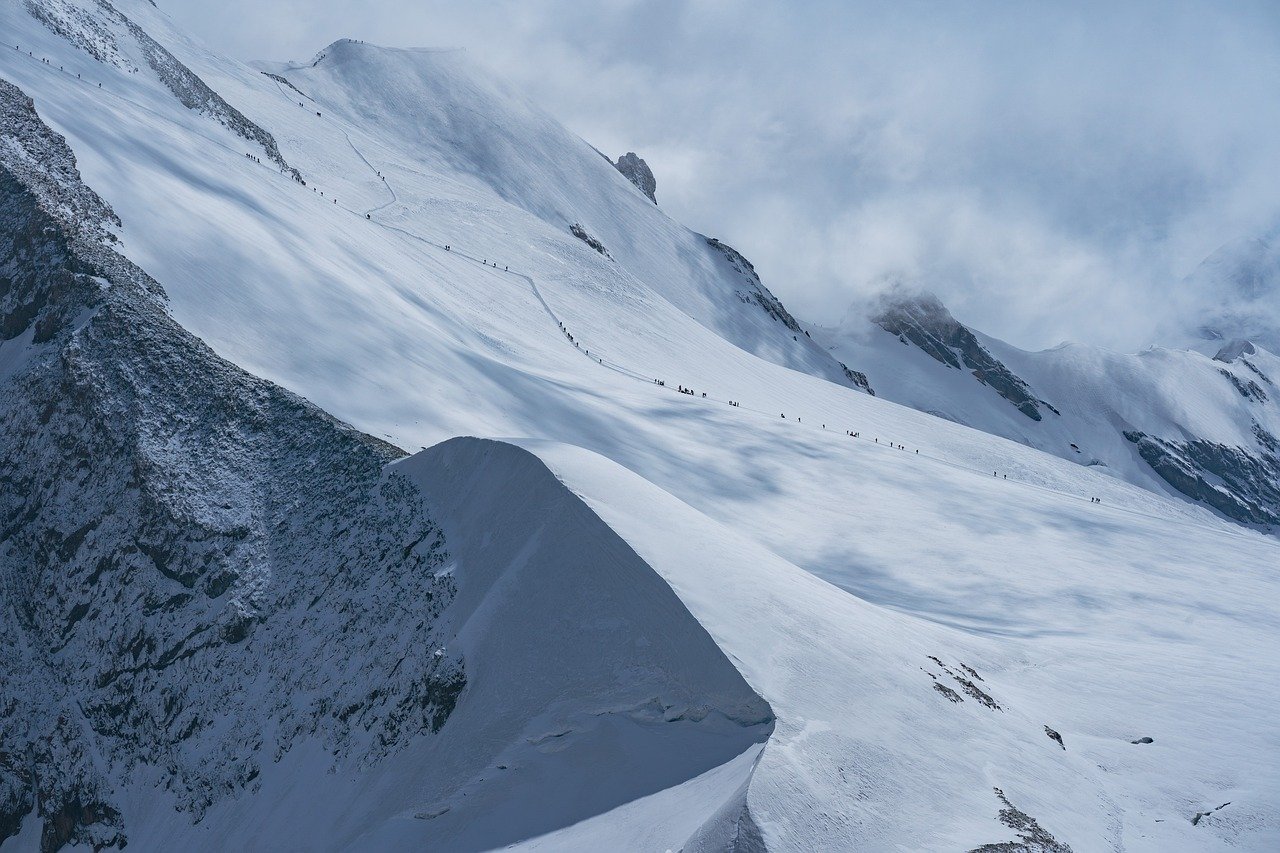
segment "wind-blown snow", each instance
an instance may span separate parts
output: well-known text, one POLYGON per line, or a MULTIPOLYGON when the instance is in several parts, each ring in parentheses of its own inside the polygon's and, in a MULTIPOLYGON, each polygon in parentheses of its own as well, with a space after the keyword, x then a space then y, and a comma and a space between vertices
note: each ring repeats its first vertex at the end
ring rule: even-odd
POLYGON ((34 96, 41 116, 71 142, 86 180, 120 214, 122 251, 165 286, 174 318, 227 359, 402 447, 425 448, 463 434, 509 438, 535 455, 477 440, 447 442, 398 465, 421 485, 457 554, 459 638, 473 686, 434 741, 406 749, 368 775, 319 776, 323 760, 299 748, 261 776, 273 799, 243 793, 216 806, 196 829, 149 811, 151 780, 138 778, 131 843, 150 850, 182 838, 256 845, 253 826, 311 826, 316 847, 524 844, 536 850, 716 845, 760 836, 769 849, 960 849, 1017 838, 998 814, 1014 807, 1073 850, 1266 849, 1280 843, 1280 746, 1270 712, 1278 697, 1277 542, 1169 494, 1116 428, 1118 418, 1160 435, 1183 423, 1225 442, 1248 427, 1236 416, 1252 405, 1208 358, 1164 351, 1114 359, 1070 348, 1034 361, 979 335, 982 344, 1055 407, 1088 394, 1071 376, 1106 376, 1115 392, 1038 443, 1035 423, 968 376, 935 399, 937 361, 889 336, 851 369, 866 371, 877 398, 857 390, 825 348, 742 294, 752 283, 703 237, 672 222, 603 157, 452 52, 389 50, 342 40, 307 62, 246 67, 204 52, 143 1, 119 7, 233 107, 271 135, 308 184, 298 184, 222 123, 184 107, 139 57, 136 74, 99 62, 10 3, 0 10, 0 27, 21 49, 0 48, 0 74, 34 96), (553 676, 577 684, 570 707, 548 706, 553 676), (1072 441, 1109 465, 1086 467, 1067 458, 1072 441), (569 233, 575 222, 609 249, 608 259, 569 233), (1168 384, 1193 375, 1198 392, 1180 401, 1168 384), (642 637, 656 669, 634 673, 642 637), (343 804, 355 796, 362 815, 343 825, 343 804), (557 753, 561 723, 575 733, 557 753), (528 768, 507 781, 498 765, 528 768), (659 725, 670 708, 688 718, 659 725))

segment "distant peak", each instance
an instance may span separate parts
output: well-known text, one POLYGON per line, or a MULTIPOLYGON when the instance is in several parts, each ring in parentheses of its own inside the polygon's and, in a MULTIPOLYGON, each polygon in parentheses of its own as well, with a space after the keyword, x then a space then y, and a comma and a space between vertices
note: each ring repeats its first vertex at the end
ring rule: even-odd
POLYGON ((1239 339, 1233 339, 1220 348, 1213 358, 1216 362, 1231 363, 1242 356, 1256 354, 1256 349, 1252 343, 1247 340, 1239 339))
POLYGON ((656 180, 648 164, 634 152, 628 152, 619 158, 613 166, 626 177, 652 201, 656 204, 656 180))

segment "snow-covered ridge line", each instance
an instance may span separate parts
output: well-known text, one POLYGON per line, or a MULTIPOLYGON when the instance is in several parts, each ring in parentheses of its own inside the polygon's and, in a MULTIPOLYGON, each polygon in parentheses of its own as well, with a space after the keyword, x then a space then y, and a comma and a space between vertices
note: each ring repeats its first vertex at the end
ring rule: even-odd
POLYGON ((60 0, 24 0, 28 12, 52 31, 99 61, 132 70, 133 66, 120 44, 120 36, 112 27, 123 27, 136 43, 146 63, 158 78, 187 109, 208 115, 246 140, 261 147, 269 159, 295 180, 302 183, 302 175, 285 160, 273 136, 230 104, 142 28, 107 0, 96 0, 96 9, 90 9, 60 0))

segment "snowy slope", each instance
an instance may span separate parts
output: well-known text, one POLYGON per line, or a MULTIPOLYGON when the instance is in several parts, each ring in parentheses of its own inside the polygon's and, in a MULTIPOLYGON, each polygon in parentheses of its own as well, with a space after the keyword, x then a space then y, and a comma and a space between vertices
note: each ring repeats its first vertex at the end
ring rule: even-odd
MULTIPOLYGON (((1024 838, 1026 849, 1129 850, 1266 849, 1277 844, 1280 748, 1268 711, 1277 696, 1277 543, 1171 494, 1147 471, 1079 466, 1059 447, 1001 427, 1044 428, 987 388, 891 337, 863 351, 875 398, 779 311, 741 258, 674 224, 604 158, 451 52, 396 51, 339 41, 308 62, 249 68, 205 52, 143 1, 118 8, 234 110, 183 103, 128 27, 95 56, 13 3, 0 8, 0 25, 22 49, 0 51, 0 74, 33 96, 41 118, 67 137, 85 179, 120 215, 120 251, 163 286, 171 318, 229 362, 299 394, 360 430, 424 451, 387 472, 410 478, 453 558, 457 591, 420 654, 459 654, 469 683, 438 732, 421 731, 387 755, 346 763, 321 738, 266 758, 252 784, 229 788, 198 824, 165 793, 166 768, 148 763, 117 796, 131 846, 384 848, 522 846, 531 849, 958 849, 1024 838), (283 165, 235 113, 275 141, 283 165), (569 231, 575 223, 609 252, 606 257, 569 231), (514 447, 453 436, 513 437, 514 447)), ((1064 389, 985 337, 980 341, 1061 412, 1064 389)), ((1216 390, 1185 405, 1208 432, 1224 402, 1216 390)), ((36 846, 39 822, 29 817, 4 849, 36 846)), ((429 638, 398 614, 382 619, 397 637, 429 638)), ((1113 435, 1084 420, 1078 430, 1108 453, 1113 435)), ((45 8, 102 10, 100 3, 33 0, 45 8)), ((0 351, 0 371, 26 358, 11 340, 0 351)), ((1134 366, 1117 399, 1151 381, 1134 366)), ((1080 437, 1054 424, 1053 443, 1080 437)))
POLYGON ((1240 522, 1270 529, 1280 523, 1280 399, 1273 377, 1280 376, 1280 358, 1252 344, 1205 355, 1197 351, 1154 348, 1133 355, 1068 343, 1042 352, 1027 352, 959 324, 933 297, 897 293, 870 310, 859 306, 836 328, 814 328, 814 335, 838 357, 863 369, 877 395, 1060 456, 1152 490, 1194 500, 1240 522))

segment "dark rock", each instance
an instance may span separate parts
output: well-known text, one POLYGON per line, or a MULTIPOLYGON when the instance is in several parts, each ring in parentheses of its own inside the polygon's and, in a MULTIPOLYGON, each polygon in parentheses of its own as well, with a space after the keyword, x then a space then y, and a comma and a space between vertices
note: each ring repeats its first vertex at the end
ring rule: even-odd
POLYGON ((1132 744, 1150 744, 1154 742, 1152 738, 1144 736, 1136 740, 1131 741, 1132 744))
POLYGON ((1229 801, 1221 805, 1202 812, 1197 812, 1190 821, 1193 826, 1197 826, 1203 819, 1222 809, 1231 804, 1229 801))
POLYGON ((849 368, 842 362, 838 362, 846 378, 852 383, 854 387, 860 388, 871 396, 876 396, 876 393, 872 387, 866 374, 859 371, 854 371, 849 368))
POLYGON ((959 370, 967 368, 980 383, 988 385, 1026 416, 1037 421, 1042 420, 1041 407, 1058 414, 1057 408, 1035 397, 1028 385, 984 348, 970 329, 957 321, 933 294, 908 295, 895 291, 885 296, 878 312, 871 320, 905 343, 909 341, 943 364, 959 370))
POLYGON ((1219 373, 1230 381, 1239 393, 1244 397, 1264 404, 1268 399, 1267 394, 1254 381, 1238 377, 1231 371, 1220 368, 1219 373))
POLYGON ((299 89, 290 81, 284 76, 265 71, 259 72, 277 82, 288 87, 299 95, 309 100, 314 100, 299 89))
POLYGON ((961 687, 967 694, 989 709, 998 711, 1002 710, 1001 706, 988 694, 984 691, 976 686, 973 681, 961 676, 952 673, 952 677, 961 687))
POLYGON ((937 682, 933 682, 933 689, 941 694, 946 698, 953 703, 962 703, 963 699, 959 694, 947 686, 937 682))
POLYGON ((633 152, 628 152, 617 160, 614 166, 621 173, 647 197, 656 204, 656 180, 650 168, 645 161, 633 152))
POLYGON ((1220 348, 1213 358, 1216 361, 1227 363, 1233 363, 1236 359, 1240 358, 1244 355, 1250 355, 1256 353, 1256 349, 1252 343, 1246 340, 1241 340, 1237 339, 1229 342, 1220 348))
POLYGON ((1124 431, 1123 436, 1136 446, 1141 457, 1163 479, 1184 495, 1208 505, 1238 522, 1268 526, 1280 524, 1280 459, 1275 452, 1276 440, 1255 424, 1255 435, 1259 435, 1261 449, 1251 451, 1198 439, 1179 441, 1150 436, 1138 431, 1124 431))
POLYGON ((1055 741, 1065 750, 1065 745, 1061 736, 1060 733, 1046 725, 1045 724, 1044 729, 1047 736, 1051 739, 1055 741))
POLYGON ((743 280, 746 288, 737 292, 738 298, 744 303, 757 305, 775 320, 780 322, 797 336, 805 331, 776 296, 765 287, 754 267, 741 253, 715 238, 706 238, 707 244, 721 253, 731 266, 743 280))
POLYGON ((1035 819, 1013 806, 1000 788, 993 788, 1003 807, 999 812, 998 819, 1002 824, 1018 833, 1019 840, 985 845, 973 849, 970 853, 1071 853, 1071 848, 1066 844, 1059 841, 1039 824, 1035 819))
POLYGON ((612 260, 611 256, 601 241, 591 235, 582 227, 580 223, 575 222, 570 227, 570 232, 576 237, 584 242, 589 246, 602 255, 612 260))

